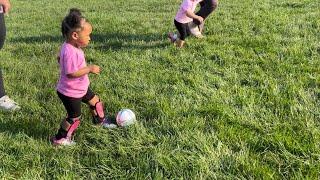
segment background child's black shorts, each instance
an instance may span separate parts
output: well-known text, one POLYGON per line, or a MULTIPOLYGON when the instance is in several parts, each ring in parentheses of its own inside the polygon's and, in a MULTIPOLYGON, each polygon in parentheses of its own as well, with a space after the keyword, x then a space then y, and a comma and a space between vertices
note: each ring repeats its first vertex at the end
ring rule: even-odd
POLYGON ((91 89, 89 88, 88 87, 87 93, 81 98, 75 98, 66 96, 57 91, 57 93, 59 97, 63 103, 64 106, 67 112, 69 118, 76 118, 80 116, 81 114, 81 102, 83 102, 87 104, 89 104, 89 102, 95 95, 91 89))
POLYGON ((182 40, 185 40, 186 37, 190 35, 190 31, 188 25, 188 23, 181 23, 175 20, 174 19, 174 23, 180 35, 180 37, 178 37, 182 40))

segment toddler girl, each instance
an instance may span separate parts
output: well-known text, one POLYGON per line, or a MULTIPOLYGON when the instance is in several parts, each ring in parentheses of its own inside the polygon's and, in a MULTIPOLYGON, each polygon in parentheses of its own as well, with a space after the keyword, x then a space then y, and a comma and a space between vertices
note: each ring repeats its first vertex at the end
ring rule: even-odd
POLYGON ((84 53, 81 48, 86 47, 90 41, 90 35, 92 31, 92 26, 81 14, 80 10, 71 8, 69 13, 63 20, 61 28, 62 34, 65 40, 61 48, 59 57, 60 73, 60 78, 57 87, 57 93, 63 104, 67 112, 67 116, 61 123, 60 128, 55 136, 51 140, 54 145, 73 145, 72 136, 80 123, 81 111, 81 102, 88 104, 92 110, 93 123, 98 124, 111 128, 117 126, 105 118, 103 105, 99 98, 89 87, 90 81, 89 83, 88 73, 99 74, 101 69, 96 65, 86 65, 84 53))

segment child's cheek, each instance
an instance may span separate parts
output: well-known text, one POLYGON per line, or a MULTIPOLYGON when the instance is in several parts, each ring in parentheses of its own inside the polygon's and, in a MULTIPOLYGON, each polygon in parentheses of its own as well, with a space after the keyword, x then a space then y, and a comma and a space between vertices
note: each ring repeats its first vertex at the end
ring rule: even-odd
POLYGON ((80 42, 81 45, 86 45, 87 43, 88 42, 84 39, 81 39, 80 42))

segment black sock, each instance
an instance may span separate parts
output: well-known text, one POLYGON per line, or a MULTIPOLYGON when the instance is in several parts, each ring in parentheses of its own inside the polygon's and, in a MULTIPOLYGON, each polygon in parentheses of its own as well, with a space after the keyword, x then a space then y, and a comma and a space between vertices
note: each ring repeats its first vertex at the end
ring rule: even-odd
POLYGON ((58 140, 62 138, 65 138, 67 135, 67 131, 63 129, 60 127, 60 130, 59 128, 58 132, 55 137, 56 137, 57 141, 58 140))
POLYGON ((93 124, 99 124, 103 122, 104 118, 100 118, 100 117, 96 115, 92 115, 92 120, 93 124))

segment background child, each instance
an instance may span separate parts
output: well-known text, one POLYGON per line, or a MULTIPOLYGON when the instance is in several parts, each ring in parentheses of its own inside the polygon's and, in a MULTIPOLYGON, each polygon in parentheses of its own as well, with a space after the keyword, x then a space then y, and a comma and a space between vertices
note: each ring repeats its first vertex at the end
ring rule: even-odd
POLYGON ((55 145, 73 145, 72 137, 74 132, 80 124, 81 110, 81 102, 88 104, 92 110, 93 120, 94 124, 100 124, 108 128, 116 127, 116 125, 111 123, 105 118, 103 105, 99 98, 89 87, 90 81, 89 83, 88 73, 100 74, 100 67, 96 65, 86 65, 84 53, 81 48, 86 47, 90 41, 90 35, 92 31, 92 26, 81 14, 80 10, 71 8, 69 14, 63 19, 61 31, 65 40, 61 48, 59 57, 60 73, 60 78, 57 87, 57 93, 63 104, 67 112, 67 117, 62 121, 57 134, 52 139, 52 143, 55 145))
POLYGON ((203 18, 202 17, 195 14, 194 12, 198 3, 202 1, 203 0, 184 0, 181 5, 180 8, 177 13, 174 20, 174 23, 179 33, 179 38, 172 33, 168 33, 170 34, 168 35, 171 41, 172 42, 177 43, 175 44, 179 47, 183 47, 185 40, 186 37, 190 35, 188 24, 189 23, 195 19, 196 19, 201 22, 203 21, 203 18))

